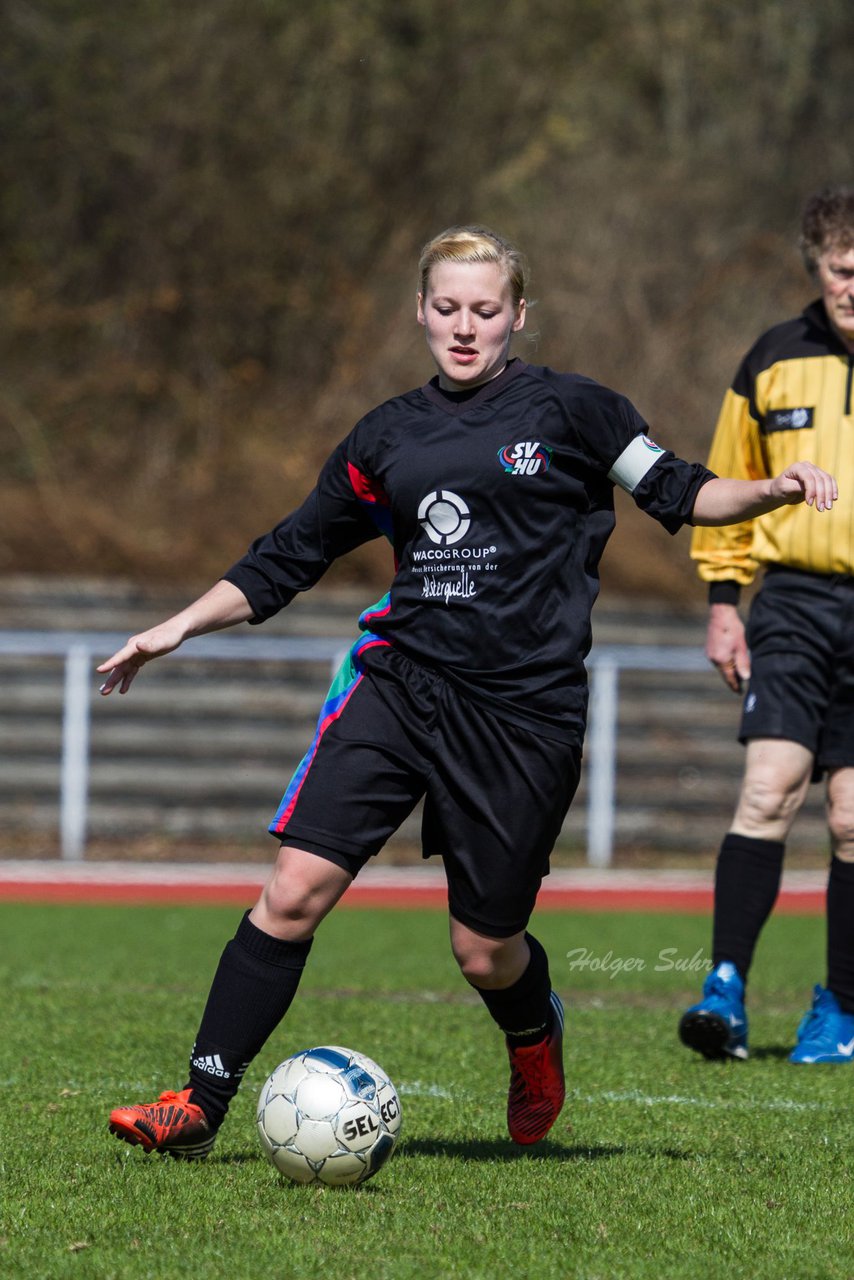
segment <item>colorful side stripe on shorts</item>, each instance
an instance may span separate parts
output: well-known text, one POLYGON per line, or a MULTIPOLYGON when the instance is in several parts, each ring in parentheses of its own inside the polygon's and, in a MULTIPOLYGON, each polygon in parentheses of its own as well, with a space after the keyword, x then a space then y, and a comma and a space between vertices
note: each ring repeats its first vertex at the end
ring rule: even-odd
MULTIPOLYGON (((373 605, 368 607, 359 617, 359 626, 364 632, 369 633, 370 626, 389 614, 391 610, 391 598, 390 593, 386 593, 380 600, 373 605)), ((378 636, 373 636, 373 640, 379 640, 378 636)), ((354 649, 359 647, 358 641, 354 649)))
POLYGON ((388 645, 388 641, 367 631, 353 645, 340 666, 330 687, 320 711, 314 736, 310 745, 292 777, 274 818, 268 829, 272 835, 280 835, 286 827, 295 806, 299 793, 314 759, 323 736, 327 729, 339 717, 364 676, 360 657, 367 649, 380 645, 388 645))

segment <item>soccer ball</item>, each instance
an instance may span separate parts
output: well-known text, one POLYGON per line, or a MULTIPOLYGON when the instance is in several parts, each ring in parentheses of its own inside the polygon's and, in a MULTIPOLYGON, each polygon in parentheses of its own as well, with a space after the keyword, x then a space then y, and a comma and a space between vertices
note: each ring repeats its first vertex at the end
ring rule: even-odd
POLYGON ((401 1108, 395 1087, 381 1067, 369 1057, 340 1046, 324 1046, 301 1051, 278 1065, 262 1088, 257 1109, 257 1125, 262 1147, 276 1169, 295 1182, 339 1185, 360 1183, 373 1176, 390 1157, 396 1144, 401 1122, 401 1108))

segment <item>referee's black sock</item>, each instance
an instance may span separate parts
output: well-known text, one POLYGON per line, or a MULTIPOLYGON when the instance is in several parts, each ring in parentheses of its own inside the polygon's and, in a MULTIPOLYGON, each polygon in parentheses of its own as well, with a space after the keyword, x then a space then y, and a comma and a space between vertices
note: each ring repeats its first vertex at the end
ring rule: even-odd
POLYGON ((513 1045, 521 1047, 538 1043, 548 1035, 551 1027, 552 1013, 550 999, 551 987, 548 962, 546 952, 536 938, 526 932, 530 953, 529 964, 518 980, 506 989, 486 989, 475 987, 491 1016, 513 1045))
POLYGON ((248 911, 242 919, 235 936, 224 948, 211 988, 196 1040, 191 1053, 188 1085, 192 1090, 192 1102, 201 1107, 214 1130, 220 1125, 239 1086, 245 1070, 283 1018, 295 995, 312 942, 291 942, 280 940, 257 928, 250 920, 248 911))
POLYGON ((715 967, 726 960, 736 965, 742 979, 746 980, 759 935, 774 905, 779 890, 785 847, 783 842, 753 838, 730 832, 724 837, 717 861, 715 881, 712 960, 715 967))
POLYGON ((836 998, 842 1010, 848 1013, 854 1013, 854 864, 832 856, 827 891, 827 988, 836 998))

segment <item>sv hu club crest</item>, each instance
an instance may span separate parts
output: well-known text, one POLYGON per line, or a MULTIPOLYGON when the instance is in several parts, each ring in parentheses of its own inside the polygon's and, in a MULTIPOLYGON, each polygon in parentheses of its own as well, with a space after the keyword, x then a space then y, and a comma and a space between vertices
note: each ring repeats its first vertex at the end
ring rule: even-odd
POLYGON ((515 475, 535 475, 548 470, 551 460, 551 449, 537 441, 526 441, 502 447, 498 454, 499 461, 506 472, 515 475))

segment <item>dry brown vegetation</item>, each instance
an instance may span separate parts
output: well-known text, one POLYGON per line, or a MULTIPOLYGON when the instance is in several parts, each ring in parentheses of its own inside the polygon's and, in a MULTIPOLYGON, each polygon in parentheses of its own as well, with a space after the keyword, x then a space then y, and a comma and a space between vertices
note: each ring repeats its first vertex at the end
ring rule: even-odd
MULTIPOLYGON (((430 375, 413 309, 417 248, 434 231, 460 220, 490 223, 522 242, 533 264, 535 335, 516 349, 534 361, 581 370, 626 392, 653 424, 658 439, 689 456, 704 457, 719 399, 742 351, 762 327, 798 309, 811 294, 793 248, 800 206, 809 190, 830 180, 851 180, 850 105, 854 15, 850 0, 803 1, 567 0, 315 0, 136 0, 6 0, 0 35, 0 344, 0 572, 96 573, 172 582, 213 576, 305 493, 326 453, 366 408, 430 375)), ((692 578, 686 557, 625 501, 608 577, 621 589, 679 593, 692 578)), ((345 572, 374 581, 388 573, 386 556, 374 547, 345 572)))

